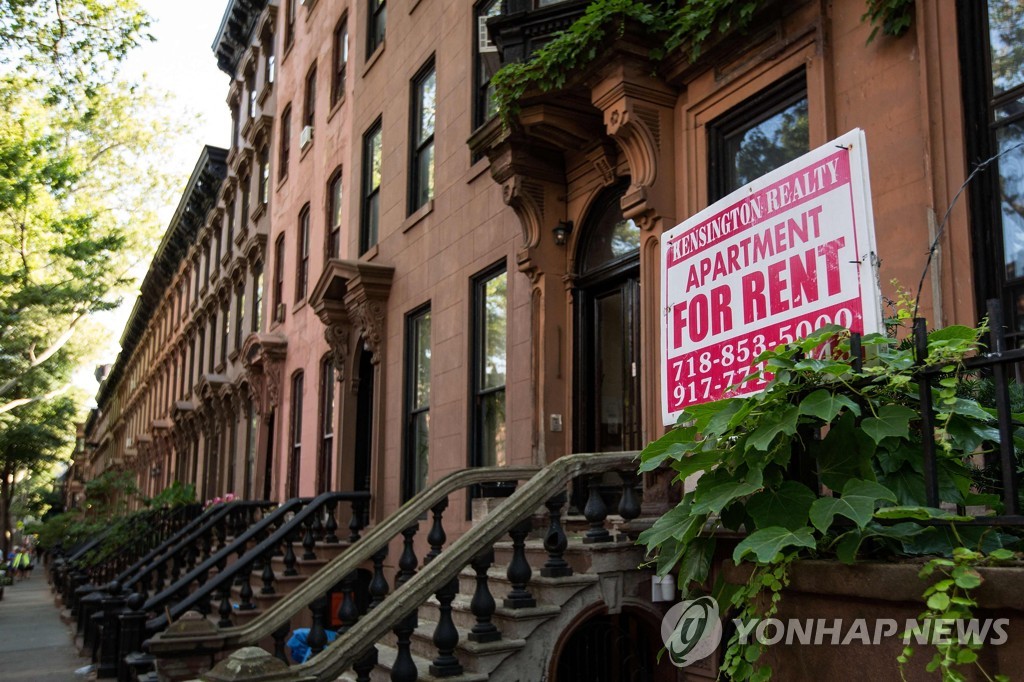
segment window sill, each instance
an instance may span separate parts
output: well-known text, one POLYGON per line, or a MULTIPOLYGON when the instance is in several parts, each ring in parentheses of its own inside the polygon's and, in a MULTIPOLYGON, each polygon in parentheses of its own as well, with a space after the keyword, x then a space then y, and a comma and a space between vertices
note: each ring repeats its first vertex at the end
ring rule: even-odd
POLYGON ((430 199, 421 207, 407 217, 400 227, 401 232, 406 233, 433 211, 434 205, 434 200, 430 199))
POLYGON ((255 223, 259 221, 267 212, 267 203, 258 203, 256 209, 252 211, 251 216, 251 220, 255 223))
POLYGON ((273 83, 267 80, 264 84, 261 90, 257 96, 257 102, 261 109, 264 108, 265 103, 267 99, 270 95, 273 89, 273 83))
POLYGON ((278 178, 278 180, 275 189, 275 193, 280 191, 287 181, 288 179, 288 174, 287 172, 278 178))
POLYGON ((490 160, 485 156, 469 167, 466 177, 466 184, 471 184, 485 172, 490 168, 490 160))
POLYGON ((371 261, 375 259, 378 255, 379 251, 379 244, 375 244, 362 254, 360 255, 359 260, 366 261, 371 261))
POLYGON ((317 5, 317 0, 307 0, 306 6, 307 12, 306 10, 305 21, 308 22, 312 14, 317 5))
POLYGON ((226 363, 224 362, 220 362, 215 368, 216 375, 217 374, 223 375, 225 373, 226 367, 226 363))
POLYGON ((411 15, 419 5, 421 1, 422 0, 413 0, 410 5, 408 12, 411 15))
POLYGON ((300 163, 305 159, 314 145, 315 141, 315 132, 314 137, 310 139, 309 143, 304 147, 300 149, 300 154, 299 159, 300 163))
POLYGON ((375 50, 367 59, 364 65, 361 76, 365 78, 369 71, 379 59, 381 55, 384 51, 386 46, 386 37, 375 50))
POLYGON ((240 355, 240 349, 236 348, 231 351, 228 356, 229 361, 233 363, 237 361, 237 360, 240 355))
POLYGON ((291 313, 293 317, 297 315, 299 311, 307 306, 307 302, 306 298, 302 298, 295 301, 292 308, 291 313))
POLYGON ((284 52, 281 58, 282 65, 287 59, 293 50, 295 43, 294 37, 293 40, 289 43, 284 46, 284 52))
POLYGON ((346 98, 344 92, 332 106, 328 114, 327 118, 327 122, 330 123, 333 118, 336 114, 342 107, 345 102, 346 98))
POLYGON ((226 268, 227 268, 231 260, 232 255, 231 253, 230 244, 227 252, 222 256, 221 261, 221 265, 226 268))

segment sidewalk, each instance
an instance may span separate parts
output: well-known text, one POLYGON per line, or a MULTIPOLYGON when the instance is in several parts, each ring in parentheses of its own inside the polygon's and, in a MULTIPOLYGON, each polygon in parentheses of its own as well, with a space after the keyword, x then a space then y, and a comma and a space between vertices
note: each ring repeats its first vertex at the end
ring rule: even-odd
POLYGON ((40 568, 35 569, 31 580, 19 582, 5 588, 4 596, 0 603, 0 682, 74 682, 81 679, 75 675, 74 670, 90 664, 89 659, 78 657, 69 627, 62 622, 44 571, 40 568))

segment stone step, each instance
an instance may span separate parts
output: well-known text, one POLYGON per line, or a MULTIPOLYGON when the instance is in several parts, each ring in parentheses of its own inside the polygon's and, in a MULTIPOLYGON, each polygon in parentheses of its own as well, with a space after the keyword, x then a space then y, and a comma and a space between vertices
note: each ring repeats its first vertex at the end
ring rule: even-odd
MULTIPOLYGON (((515 609, 507 608, 498 603, 491 620, 503 637, 511 639, 526 639, 541 624, 560 613, 560 605, 540 604, 536 607, 515 609)), ((470 608, 472 595, 460 595, 453 601, 453 620, 458 628, 470 631, 477 621, 470 608)), ((439 616, 439 606, 437 600, 432 598, 418 609, 422 620, 436 622, 439 616)))
MULTIPOLYGON (((635 554, 636 566, 643 562, 643 549, 635 544, 631 538, 623 534, 615 535, 612 542, 583 544, 583 534, 568 534, 569 545, 562 556, 575 573, 594 573, 612 569, 620 565, 624 555, 635 554)), ((536 577, 548 559, 548 553, 544 548, 542 539, 531 538, 526 541, 525 551, 527 559, 536 577)), ((495 542, 495 565, 508 565, 512 557, 512 542, 495 542)))
MULTIPOLYGON (((580 591, 595 583, 599 580, 595 574, 581 573, 565 577, 550 578, 539 575, 539 569, 533 569, 533 573, 526 587, 535 600, 537 605, 562 605, 580 591)), ((507 567, 498 565, 488 569, 488 584, 492 595, 499 606, 507 606, 504 601, 511 589, 511 583, 507 577, 507 567)), ((472 596, 476 588, 475 572, 467 567, 459 575, 459 594, 472 596)))

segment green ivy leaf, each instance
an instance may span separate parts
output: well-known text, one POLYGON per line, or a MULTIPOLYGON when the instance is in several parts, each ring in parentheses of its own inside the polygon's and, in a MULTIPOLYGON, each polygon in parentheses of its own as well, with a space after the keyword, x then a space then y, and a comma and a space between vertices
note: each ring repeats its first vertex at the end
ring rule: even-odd
POLYGON ((817 497, 808 487, 795 481, 785 481, 777 489, 766 489, 752 496, 746 503, 746 509, 755 522, 758 529, 772 526, 780 526, 791 530, 795 530, 806 525, 810 507, 817 497))
POLYGON ((717 480, 710 481, 708 485, 702 486, 706 479, 702 478, 695 491, 692 512, 696 514, 718 513, 735 499, 746 496, 758 491, 763 483, 763 476, 760 468, 751 468, 742 476, 734 474, 723 475, 717 480))
POLYGON ((962 342, 968 344, 973 344, 978 334, 977 330, 971 327, 960 325, 951 325, 949 326, 937 329, 928 333, 928 340, 929 344, 940 342, 962 342))
POLYGON ((751 446, 760 451, 767 451, 775 437, 780 434, 792 435, 796 432, 797 422, 799 411, 797 407, 791 405, 782 410, 774 419, 767 419, 767 423, 762 424, 751 436, 748 441, 751 446))
POLYGON ((733 561, 738 564, 749 554, 753 554, 758 562, 766 564, 772 562, 783 548, 792 546, 813 549, 817 546, 811 527, 804 527, 795 531, 780 527, 769 527, 755 531, 737 545, 733 553, 733 561))
POLYGON ((930 596, 927 601, 928 608, 934 611, 944 611, 950 605, 950 598, 946 593, 939 592, 930 596))
POLYGON ((875 443, 856 427, 856 421, 852 412, 846 412, 832 425, 824 439, 819 441, 810 441, 810 451, 817 464, 819 476, 823 484, 834 490, 841 490, 848 480, 854 478, 869 479, 872 475, 871 458, 876 449, 875 443))
POLYGON ((647 546, 649 551, 659 546, 667 540, 672 538, 685 543, 697 535, 705 520, 702 515, 691 513, 692 503, 688 498, 657 519, 652 526, 641 533, 638 538, 638 543, 647 546))
POLYGON ((672 463, 672 469, 677 472, 677 479, 682 480, 697 472, 704 472, 709 470, 721 461, 721 453, 714 451, 697 453, 680 459, 672 463))
POLYGON ((676 427, 645 447, 640 454, 641 464, 639 471, 644 472, 653 471, 668 459, 678 459, 686 453, 696 448, 698 444, 695 440, 697 433, 696 427, 676 427))
POLYGON ((864 541, 870 538, 879 538, 902 542, 906 541, 920 534, 932 531, 931 528, 910 522, 887 526, 871 523, 865 529, 855 528, 843 534, 836 544, 836 553, 839 560, 850 565, 855 562, 857 553, 864 541))
POLYGON ((925 520, 938 519, 952 521, 970 521, 975 517, 959 515, 942 509, 923 506, 891 506, 877 510, 874 514, 875 518, 886 519, 912 519, 925 520))
POLYGON ((909 434, 909 421, 917 417, 917 413, 909 408, 899 405, 885 405, 878 409, 878 417, 870 417, 863 420, 861 427, 877 444, 887 437, 896 437, 907 438, 909 434))
POLYGON ((799 414, 814 416, 827 423, 831 422, 843 409, 847 409, 859 417, 861 411, 859 406, 849 398, 840 394, 834 394, 824 389, 817 389, 800 402, 799 409, 799 414))
POLYGON ((895 502, 896 498, 892 491, 877 483, 858 479, 850 479, 844 487, 840 498, 823 497, 815 500, 810 509, 810 521, 821 532, 826 532, 831 525, 836 514, 841 515, 853 521, 860 528, 864 528, 871 519, 876 505, 879 501, 895 502))
POLYGON ((972 419, 976 419, 985 422, 991 422, 996 419, 987 411, 980 406, 977 401, 963 398, 957 398, 947 409, 952 412, 972 419))
POLYGON ((702 585, 707 578, 716 545, 715 539, 711 537, 700 537, 693 540, 682 559, 679 571, 679 575, 677 584, 680 590, 687 594, 690 583, 695 582, 702 585))
POLYGON ((954 568, 951 574, 954 581, 958 587, 967 590, 974 589, 980 586, 983 581, 981 574, 975 569, 964 566, 959 566, 954 568))

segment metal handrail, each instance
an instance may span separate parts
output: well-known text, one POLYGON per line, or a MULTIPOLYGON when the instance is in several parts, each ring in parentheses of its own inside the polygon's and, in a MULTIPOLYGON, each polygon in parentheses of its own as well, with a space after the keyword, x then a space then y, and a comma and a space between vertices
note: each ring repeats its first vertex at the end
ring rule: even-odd
MULTIPOLYGON (((115 583, 123 584, 125 579, 131 576, 163 553, 182 535, 189 532, 196 526, 202 523, 203 517, 213 509, 203 510, 199 509, 199 513, 181 527, 177 529, 166 538, 114 578, 115 583)), ((169 510, 171 514, 185 516, 198 508, 198 503, 185 505, 169 510)))
MULTIPOLYGON (((299 506, 304 505, 294 516, 238 559, 218 572, 215 578, 207 581, 169 609, 172 620, 187 611, 226 583, 233 580, 238 573, 287 538, 311 516, 321 511, 329 503, 349 501, 369 501, 371 493, 363 491, 350 492, 326 492, 314 498, 292 498, 236 538, 228 545, 206 560, 165 590, 146 602, 144 610, 158 609, 171 597, 186 587, 194 580, 237 552, 250 541, 299 506)), ((151 632, 160 631, 167 626, 167 611, 146 622, 146 629, 151 632)))
MULTIPOLYGON (((517 489, 503 504, 460 537, 406 582, 401 585, 379 606, 366 614, 350 629, 340 636, 315 658, 291 668, 280 677, 270 676, 261 679, 303 679, 332 680, 348 669, 391 629, 396 622, 410 614, 455 577, 485 547, 490 547, 500 538, 554 495, 563 490, 570 480, 578 476, 625 468, 634 468, 638 451, 610 454, 575 454, 559 458, 538 472, 517 489)), ((340 561, 329 570, 321 570, 316 576, 320 593, 356 567, 354 554, 348 562, 340 561)), ((368 536, 362 545, 363 549, 379 549, 380 544, 372 543, 368 536)), ((427 504, 421 510, 429 509, 432 504, 427 504)), ((349 557, 351 551, 338 558, 349 557)))

